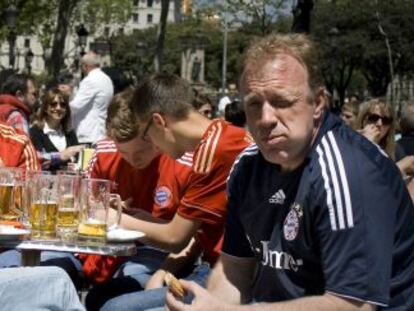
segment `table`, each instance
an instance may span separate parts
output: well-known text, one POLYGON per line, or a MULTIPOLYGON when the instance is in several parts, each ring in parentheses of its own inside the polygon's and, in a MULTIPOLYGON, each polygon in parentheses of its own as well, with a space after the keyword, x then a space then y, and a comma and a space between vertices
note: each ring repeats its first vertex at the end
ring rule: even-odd
POLYGON ((22 266, 37 266, 40 262, 40 255, 41 251, 56 251, 63 252, 80 253, 115 256, 132 256, 136 254, 136 245, 133 243, 119 243, 93 244, 80 241, 68 242, 57 240, 50 241, 48 240, 0 240, 0 246, 2 247, 20 249, 22 254, 22 266))

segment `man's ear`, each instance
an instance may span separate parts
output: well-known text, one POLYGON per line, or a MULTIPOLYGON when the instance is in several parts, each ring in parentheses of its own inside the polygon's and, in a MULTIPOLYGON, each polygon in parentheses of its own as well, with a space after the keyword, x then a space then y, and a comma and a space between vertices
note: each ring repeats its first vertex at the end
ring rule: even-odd
POLYGON ((167 123, 165 118, 162 114, 158 113, 153 113, 152 116, 154 125, 158 127, 166 127, 167 123))
POLYGON ((22 91, 18 90, 17 92, 16 90, 15 97, 17 97, 18 99, 22 99, 20 100, 24 99, 24 95, 22 91))
POLYGON ((327 95, 326 97, 325 89, 321 87, 317 90, 316 91, 314 95, 314 103, 315 107, 314 114, 314 118, 315 120, 319 120, 321 118, 327 104, 327 95))

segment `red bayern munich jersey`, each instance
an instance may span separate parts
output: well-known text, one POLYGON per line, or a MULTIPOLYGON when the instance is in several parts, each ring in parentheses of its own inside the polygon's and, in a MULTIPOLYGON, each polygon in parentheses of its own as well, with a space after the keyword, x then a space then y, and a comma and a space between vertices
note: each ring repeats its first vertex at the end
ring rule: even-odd
POLYGON ((216 119, 210 125, 203 136, 193 155, 193 171, 189 178, 188 186, 177 212, 181 216, 185 218, 197 220, 203 222, 197 236, 204 249, 204 259, 212 264, 217 260, 221 247, 227 207, 226 186, 226 181, 233 164, 240 152, 252 143, 251 135, 243 129, 232 125, 224 120, 216 119))
POLYGON ((130 206, 136 208, 140 208, 151 213, 155 217, 169 220, 173 218, 185 189, 191 172, 192 160, 191 154, 185 154, 180 160, 175 160, 165 155, 161 155, 156 158, 145 169, 137 169, 133 167, 125 160, 121 156, 112 140, 105 139, 98 142, 94 153, 89 163, 88 174, 91 178, 98 178, 107 179, 113 181, 117 184, 115 191, 120 194, 122 200, 134 198, 130 206))
POLYGON ((20 167, 27 170, 32 170, 36 171, 40 170, 40 165, 37 156, 36 151, 31 142, 29 138, 21 131, 13 128, 5 124, 0 123, 0 158, 4 165, 8 167, 20 167))

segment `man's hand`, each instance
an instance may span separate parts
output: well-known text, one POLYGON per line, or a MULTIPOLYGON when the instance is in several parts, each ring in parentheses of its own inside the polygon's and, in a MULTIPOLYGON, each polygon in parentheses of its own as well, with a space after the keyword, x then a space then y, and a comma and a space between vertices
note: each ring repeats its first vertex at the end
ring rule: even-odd
POLYGON ((405 176, 410 175, 414 175, 414 156, 412 155, 408 155, 403 158, 396 163, 400 170, 402 175, 405 176))
POLYGON ((160 288, 164 286, 164 278, 166 274, 166 271, 159 269, 153 274, 146 284, 145 290, 154 289, 160 288))
POLYGON ((194 295, 194 299, 191 305, 185 304, 174 296, 171 292, 167 292, 166 297, 166 309, 172 311, 196 311, 213 310, 217 311, 228 310, 230 307, 213 296, 205 289, 200 286, 194 282, 190 282, 182 280, 180 282, 188 294, 190 292, 194 295))

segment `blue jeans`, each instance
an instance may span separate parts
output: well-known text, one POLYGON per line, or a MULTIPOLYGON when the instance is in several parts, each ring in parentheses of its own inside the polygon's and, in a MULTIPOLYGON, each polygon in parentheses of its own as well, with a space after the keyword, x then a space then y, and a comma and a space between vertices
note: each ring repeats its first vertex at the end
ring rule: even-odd
MULTIPOLYGON (((77 289, 80 289, 83 281, 82 265, 78 259, 74 257, 71 253, 48 251, 41 251, 41 258, 40 266, 56 266, 61 268, 67 272, 71 279, 77 289)), ((17 250, 9 250, 0 254, 0 268, 9 267, 19 267, 21 264, 21 252, 17 250)))
POLYGON ((61 311, 84 311, 85 309, 80 302, 76 291, 72 283, 65 272, 61 269, 56 267, 27 267, 23 268, 12 268, 0 269, 0 305, 2 310, 17 311, 23 310, 44 311, 48 310, 61 311))
MULTIPOLYGON (((166 287, 150 290, 142 290, 140 291, 122 295, 112 299, 105 303, 101 309, 101 311, 125 311, 130 310, 132 311, 145 310, 162 307, 164 306, 165 302, 166 287)), ((191 274, 184 278, 186 280, 193 281, 204 287, 205 287, 210 268, 208 264, 200 264, 195 268, 191 274)), ((194 298, 189 295, 184 299, 188 304, 194 298)))
POLYGON ((158 270, 168 254, 166 252, 147 246, 139 246, 137 249, 137 255, 133 257, 122 265, 115 273, 112 279, 104 283, 96 285, 90 289, 86 297, 85 304, 88 310, 93 311, 98 310, 109 300, 113 298, 124 294, 142 290, 153 273, 158 270))

